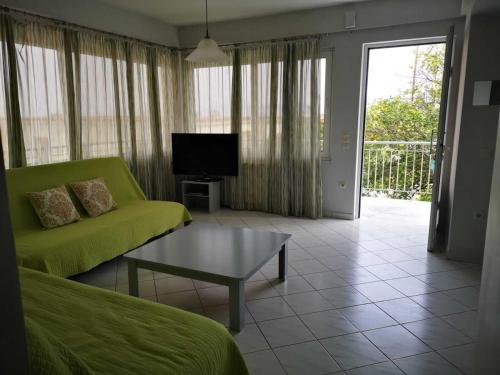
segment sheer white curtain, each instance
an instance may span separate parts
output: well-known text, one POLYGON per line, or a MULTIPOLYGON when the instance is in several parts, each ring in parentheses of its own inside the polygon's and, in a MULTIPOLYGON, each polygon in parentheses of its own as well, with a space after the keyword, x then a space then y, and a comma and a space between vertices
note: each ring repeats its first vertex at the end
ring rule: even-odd
POLYGON ((179 52, 130 40, 121 40, 99 33, 69 30, 62 27, 43 24, 36 21, 16 20, 2 14, 0 22, 2 93, 0 109, 0 128, 7 166, 15 167, 78 159, 119 155, 124 158, 149 198, 174 199, 174 185, 170 165, 170 134, 175 126, 179 127, 181 108, 179 80, 180 58, 179 52))
POLYGON ((182 57, 180 51, 173 51, 157 50, 157 60, 158 72, 157 76, 160 124, 160 136, 163 141, 161 145, 161 163, 158 167, 163 169, 165 179, 163 183, 165 187, 165 195, 168 197, 175 197, 175 180, 172 169, 172 155, 171 134, 175 132, 179 132, 183 131, 182 117, 182 93, 180 67, 182 57))
POLYGON ((174 198, 174 186, 170 160, 171 156, 170 135, 174 126, 178 126, 180 108, 178 80, 179 58, 177 51, 152 47, 133 42, 123 42, 85 33, 78 33, 78 50, 79 60, 76 67, 79 72, 79 95, 81 126, 82 158, 121 155, 128 163, 139 183, 148 195, 160 199, 174 198))
POLYGON ((286 98, 283 104, 283 112, 287 114, 284 118, 283 140, 288 146, 288 163, 287 168, 289 172, 288 178, 290 197, 289 207, 292 214, 299 216, 306 212, 308 216, 316 217, 321 215, 322 205, 321 174, 320 168, 319 107, 320 100, 319 91, 320 84, 319 53, 319 42, 299 41, 288 45, 284 61, 284 76, 289 78, 284 83, 284 94, 286 98))
POLYGON ((76 89, 77 117, 80 121, 81 151, 81 157, 85 159, 95 157, 118 155, 120 150, 119 135, 121 114, 119 104, 119 87, 116 88, 114 70, 117 62, 113 52, 114 42, 101 36, 83 33, 78 33, 78 44, 79 50, 75 51, 76 67, 76 89))
POLYGON ((26 163, 28 165, 34 165, 69 160, 70 155, 69 150, 68 117, 66 75, 64 60, 64 35, 62 31, 48 26, 41 26, 35 23, 23 24, 15 23, 13 31, 15 44, 19 91, 19 98, 26 163))
POLYGON ((281 93, 278 89, 277 82, 279 75, 277 71, 276 48, 268 46, 254 46, 238 50, 239 57, 238 61, 240 71, 238 93, 234 99, 234 104, 240 107, 240 115, 235 118, 236 130, 240 135, 240 142, 241 158, 240 173, 238 179, 231 179, 232 193, 230 201, 233 207, 268 211, 271 210, 269 188, 273 180, 272 165, 274 161, 270 156, 280 154, 276 149, 276 136, 280 131, 276 116, 282 111, 277 105, 277 98, 281 93))
POLYGON ((233 67, 232 63, 233 55, 232 51, 226 51, 228 58, 225 64, 194 63, 183 61, 184 73, 183 79, 184 83, 184 130, 187 132, 206 133, 231 133, 231 114, 233 67))
POLYGON ((240 176, 225 178, 224 202, 234 208, 260 210, 286 215, 321 217, 321 179, 320 172, 319 109, 319 44, 317 40, 292 42, 267 43, 230 49, 231 62, 223 65, 197 65, 186 63, 184 71, 185 117, 185 130, 191 132, 219 133, 229 131, 240 134, 240 176))

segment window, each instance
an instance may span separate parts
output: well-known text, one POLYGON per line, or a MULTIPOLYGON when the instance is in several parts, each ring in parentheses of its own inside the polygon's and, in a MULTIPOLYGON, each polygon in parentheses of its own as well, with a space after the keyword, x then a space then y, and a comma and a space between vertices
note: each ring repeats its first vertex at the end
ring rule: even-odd
POLYGON ((322 159, 329 160, 331 153, 330 147, 331 121, 331 90, 333 58, 333 50, 324 50, 321 56, 320 63, 320 131, 320 147, 322 159))
POLYGON ((35 165, 69 160, 69 140, 67 122, 66 93, 64 64, 61 64, 62 38, 62 33, 55 33, 50 35, 50 42, 44 39, 40 41, 30 39, 33 35, 28 33, 25 40, 20 43, 16 43, 20 108, 26 155, 26 165, 35 165), (52 45, 56 48, 42 47, 38 45, 52 45))
POLYGON ((81 116, 82 148, 82 154, 83 158, 109 156, 118 154, 117 125, 115 102, 115 92, 113 78, 113 59, 100 55, 82 54, 79 55, 80 72, 81 100, 80 106, 81 116))
MULTIPOLYGON (((267 55, 252 54, 244 55, 247 59, 247 63, 241 66, 241 80, 242 84, 241 91, 241 115, 242 119, 240 140, 243 159, 255 162, 264 162, 269 159, 271 136, 279 138, 281 133, 281 124, 282 118, 281 114, 280 95, 281 90, 277 90, 276 94, 276 106, 273 110, 271 87, 271 76, 272 68, 267 55), (276 125, 272 124, 271 117, 274 109, 276 120, 276 125)), ((278 72, 276 79, 276 84, 279 85, 281 80, 282 63, 278 62, 276 67, 278 72)), ((281 153, 281 142, 275 142, 272 152, 278 157, 281 153)))
MULTIPOLYGON (((232 66, 222 66, 194 67, 192 73, 192 87, 191 100, 194 104, 194 119, 190 121, 191 131, 202 132, 222 133, 231 131, 231 106, 232 66)), ((271 82, 271 65, 267 56, 257 58, 252 54, 244 56, 241 67, 241 90, 242 100, 241 107, 242 127, 241 132, 243 141, 248 138, 263 140, 269 138, 269 122, 271 114, 270 88, 271 82)), ((331 102, 331 73, 333 57, 333 50, 324 50, 319 61, 319 70, 320 110, 319 117, 320 149, 322 159, 329 160, 331 152, 330 142, 331 118, 330 114, 331 102)), ((282 90, 279 88, 277 98, 277 123, 281 124, 282 90)), ((278 62, 278 87, 282 86, 281 78, 283 66, 283 62, 278 62)), ((261 144, 264 146, 265 142, 254 141, 252 151, 261 144)), ((260 156, 257 152, 253 157, 265 157, 264 151, 260 156)), ((278 134, 282 131, 277 129, 278 134)))
POLYGON ((232 66, 223 66, 195 68, 193 72, 195 112, 194 126, 196 132, 227 133, 231 132, 231 98, 232 76, 232 66))

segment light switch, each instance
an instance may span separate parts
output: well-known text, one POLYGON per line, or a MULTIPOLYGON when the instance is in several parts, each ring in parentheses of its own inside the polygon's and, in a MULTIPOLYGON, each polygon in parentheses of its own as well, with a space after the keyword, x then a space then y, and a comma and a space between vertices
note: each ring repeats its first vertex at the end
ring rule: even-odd
POLYGON ((477 81, 474 83, 473 106, 483 106, 500 105, 500 80, 495 80, 493 81, 477 81))
POLYGON ((345 27, 346 29, 355 28, 356 26, 356 12, 354 11, 349 11, 345 12, 345 27))
POLYGON ((351 137, 350 133, 348 132, 343 132, 341 136, 341 140, 342 150, 348 150, 350 149, 351 137))

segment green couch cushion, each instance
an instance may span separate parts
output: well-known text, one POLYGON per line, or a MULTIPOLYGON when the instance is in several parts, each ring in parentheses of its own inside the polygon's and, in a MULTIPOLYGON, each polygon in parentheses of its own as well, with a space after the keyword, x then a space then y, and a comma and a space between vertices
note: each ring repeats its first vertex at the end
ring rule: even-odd
POLYGON ((26 316, 25 321, 26 336, 29 359, 30 375, 90 375, 94 374, 83 361, 78 358, 69 348, 50 334, 31 319, 26 316))
POLYGON ((236 375, 246 375, 247 371, 243 358, 232 337, 223 326, 207 318, 171 307, 117 293, 88 286, 20 267, 23 303, 26 316, 32 319, 71 350, 96 374, 111 374, 130 375, 135 374, 236 375))
POLYGON ((72 224, 48 230, 32 229, 18 230, 15 234, 17 256, 19 265, 64 277, 84 272, 127 251, 143 244, 152 238, 161 234, 185 221, 192 220, 190 215, 184 205, 174 202, 133 200, 131 201, 121 201, 119 208, 95 218, 87 218, 72 224))
MULTIPOLYGON (((106 184, 118 206, 131 200, 146 200, 144 194, 131 174, 123 160, 118 157, 111 157, 42 165, 31 167, 8 169, 6 173, 10 209, 14 231, 29 228, 42 228, 25 194, 27 192, 44 190, 72 182, 87 180, 97 177, 103 177, 106 184)), ((82 208, 77 199, 72 195, 73 200, 82 216, 86 216, 86 212, 82 208)))

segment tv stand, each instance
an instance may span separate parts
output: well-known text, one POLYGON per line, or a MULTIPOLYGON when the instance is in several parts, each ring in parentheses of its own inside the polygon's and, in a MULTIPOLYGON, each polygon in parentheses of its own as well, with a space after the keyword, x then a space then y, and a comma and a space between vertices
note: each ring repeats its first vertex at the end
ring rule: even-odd
POLYGON ((207 209, 210 214, 220 209, 220 180, 201 181, 197 180, 186 180, 182 181, 182 203, 188 208, 203 207, 207 209))
POLYGON ((193 180, 193 181, 198 182, 217 182, 221 180, 220 178, 208 176, 200 176, 193 180))

